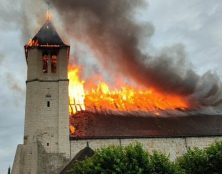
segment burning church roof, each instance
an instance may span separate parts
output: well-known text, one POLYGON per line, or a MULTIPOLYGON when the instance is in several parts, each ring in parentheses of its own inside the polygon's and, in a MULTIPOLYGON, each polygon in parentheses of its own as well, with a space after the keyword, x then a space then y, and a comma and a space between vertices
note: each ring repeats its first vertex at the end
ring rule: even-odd
POLYGON ((222 119, 221 115, 210 115, 194 113, 192 114, 181 116, 176 115, 174 116, 153 116, 148 114, 142 115, 134 113, 129 113, 124 115, 118 114, 108 113, 94 113, 90 112, 82 111, 71 117, 70 121, 71 125, 75 127, 75 130, 72 134, 72 131, 70 137, 72 140, 81 139, 101 139, 132 138, 146 138, 187 137, 197 137, 222 136, 222 119))
POLYGON ((67 46, 62 40, 58 34, 55 28, 50 20, 47 20, 45 24, 44 24, 36 35, 28 42, 27 46, 32 47, 38 46, 42 47, 53 46, 61 47, 62 46, 67 46))
POLYGON ((69 67, 69 86, 70 136, 71 140, 86 139, 104 139, 139 138, 184 137, 222 136, 222 118, 221 113, 210 113, 202 111, 201 107, 192 104, 184 96, 163 93, 151 88, 144 88, 142 89, 123 84, 122 82, 120 89, 111 88, 108 84, 103 81, 97 84, 99 85, 83 86, 88 82, 81 79, 79 75, 80 69, 79 67, 69 67))

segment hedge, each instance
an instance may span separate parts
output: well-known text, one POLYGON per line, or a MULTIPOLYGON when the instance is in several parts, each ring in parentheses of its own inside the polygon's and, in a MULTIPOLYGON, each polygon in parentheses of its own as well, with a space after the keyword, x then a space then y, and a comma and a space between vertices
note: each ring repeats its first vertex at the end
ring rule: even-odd
POLYGON ((70 174, 222 174, 222 142, 217 142, 209 147, 201 150, 197 148, 189 149, 188 152, 174 161, 170 161, 169 157, 164 154, 160 153, 156 151, 151 154, 144 150, 142 145, 138 143, 129 145, 125 147, 119 146, 111 146, 97 150, 94 156, 83 161, 77 163, 70 172, 70 174))

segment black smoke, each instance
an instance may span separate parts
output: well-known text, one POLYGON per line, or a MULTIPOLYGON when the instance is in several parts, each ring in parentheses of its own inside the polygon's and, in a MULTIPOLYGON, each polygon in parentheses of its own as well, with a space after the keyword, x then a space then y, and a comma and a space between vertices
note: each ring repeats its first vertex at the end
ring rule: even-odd
POLYGON ((142 8, 148 9, 148 3, 144 0, 68 0, 64 1, 56 0, 51 0, 50 2, 60 14, 65 26, 66 31, 69 35, 82 41, 89 45, 100 60, 105 68, 114 72, 119 72, 134 79, 137 83, 153 87, 165 93, 169 93, 182 95, 203 105, 216 105, 220 104, 221 98, 221 85, 216 75, 208 72, 201 77, 195 73, 186 59, 186 54, 182 45, 180 44, 163 49, 157 56, 152 56, 149 54, 144 54, 140 48, 144 39, 149 40, 154 33, 154 27, 149 23, 143 23, 136 21, 134 17, 138 10, 142 8))

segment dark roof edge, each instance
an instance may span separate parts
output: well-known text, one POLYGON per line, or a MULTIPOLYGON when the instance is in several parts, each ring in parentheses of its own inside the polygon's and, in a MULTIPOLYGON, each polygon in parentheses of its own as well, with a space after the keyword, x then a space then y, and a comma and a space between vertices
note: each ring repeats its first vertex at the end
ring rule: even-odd
POLYGON ((150 139, 154 138, 158 139, 165 138, 199 138, 203 137, 201 138, 214 137, 222 137, 222 134, 214 134, 210 135, 184 135, 172 136, 168 135, 164 136, 165 135, 161 136, 162 135, 158 136, 89 136, 75 137, 71 137, 70 135, 70 139, 71 141, 74 140, 72 141, 79 140, 96 140, 113 139, 150 139))
POLYGON ((27 44, 25 44, 24 47, 25 49, 29 48, 27 49, 32 49, 39 48, 37 49, 48 48, 70 48, 70 45, 65 44, 63 45, 44 45, 34 46, 30 46, 27 44))

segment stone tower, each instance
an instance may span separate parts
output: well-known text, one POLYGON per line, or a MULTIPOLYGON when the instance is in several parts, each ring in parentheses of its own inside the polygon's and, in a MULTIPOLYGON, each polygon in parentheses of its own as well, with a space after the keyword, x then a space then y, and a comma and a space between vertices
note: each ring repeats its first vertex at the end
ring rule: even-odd
POLYGON ((37 34, 33 39, 33 42, 37 42, 33 46, 25 45, 26 58, 28 67, 27 78, 26 101, 25 124, 24 144, 37 141, 41 142, 46 151, 50 153, 62 153, 69 154, 68 148, 69 146, 69 124, 68 101, 68 83, 67 70, 69 54, 69 46, 64 44, 56 32, 55 29, 51 23, 47 21, 37 34))
POLYGON ((28 69, 27 71, 26 92, 25 128, 24 133, 24 144, 18 146, 14 163, 12 173, 21 174, 54 173, 61 168, 70 157, 69 125, 69 114, 68 107, 69 103, 68 94, 68 84, 69 82, 67 74, 70 47, 63 42, 57 33, 52 23, 48 19, 46 22, 35 36, 25 47, 25 52, 28 69))

